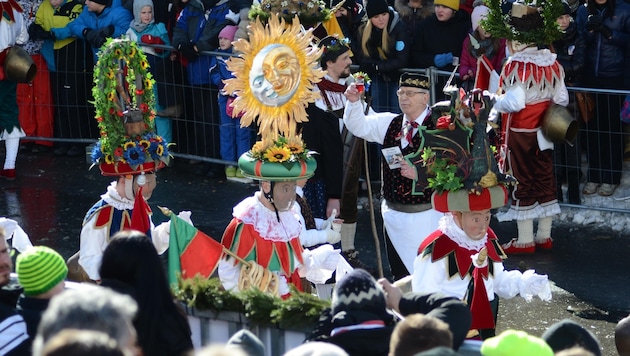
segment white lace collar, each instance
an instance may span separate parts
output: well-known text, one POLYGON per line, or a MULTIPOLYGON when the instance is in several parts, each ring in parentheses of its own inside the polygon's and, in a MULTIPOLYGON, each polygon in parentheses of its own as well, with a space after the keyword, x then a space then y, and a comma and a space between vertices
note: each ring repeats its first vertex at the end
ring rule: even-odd
POLYGON ((534 47, 528 47, 523 50, 516 53, 511 56, 509 60, 512 61, 517 61, 527 63, 533 63, 539 66, 549 66, 553 64, 556 60, 557 55, 553 53, 547 49, 538 49, 534 47))
POLYGON ((288 241, 299 236, 302 228, 300 221, 295 217, 300 215, 295 203, 290 210, 279 212, 280 220, 279 224, 275 211, 271 210, 263 205, 259 199, 260 191, 253 196, 245 199, 234 207, 233 212, 233 216, 246 224, 252 225, 263 239, 275 241, 288 241))
POLYGON ((102 199, 107 203, 115 208, 119 210, 129 210, 133 209, 134 205, 134 201, 126 198, 121 197, 116 190, 117 184, 116 180, 109 185, 105 194, 101 195, 101 199, 102 199))
POLYGON ((473 240, 469 238, 466 234, 455 222, 452 214, 447 212, 440 220, 438 229, 461 247, 471 250, 478 251, 482 249, 486 244, 488 237, 486 232, 485 236, 479 240, 473 240))

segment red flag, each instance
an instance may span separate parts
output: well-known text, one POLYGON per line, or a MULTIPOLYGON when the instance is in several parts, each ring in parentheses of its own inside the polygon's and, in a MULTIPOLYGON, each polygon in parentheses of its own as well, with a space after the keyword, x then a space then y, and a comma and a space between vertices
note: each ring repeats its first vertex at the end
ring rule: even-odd
POLYGON ((477 88, 483 90, 488 90, 492 92, 496 91, 495 85, 496 87, 498 84, 498 75, 495 69, 488 58, 484 54, 478 58, 477 65, 474 88, 477 88))
POLYGON ((223 246, 217 241, 202 232, 184 220, 172 213, 171 218, 168 262, 169 278, 171 285, 177 285, 177 274, 180 273, 183 279, 191 278, 198 274, 208 279, 216 269, 223 254, 223 246))
POLYGON ((151 209, 142 195, 142 186, 139 186, 138 191, 135 198, 133 212, 132 212, 130 228, 144 233, 148 236, 150 236, 150 232, 151 226, 149 214, 151 213, 151 209))

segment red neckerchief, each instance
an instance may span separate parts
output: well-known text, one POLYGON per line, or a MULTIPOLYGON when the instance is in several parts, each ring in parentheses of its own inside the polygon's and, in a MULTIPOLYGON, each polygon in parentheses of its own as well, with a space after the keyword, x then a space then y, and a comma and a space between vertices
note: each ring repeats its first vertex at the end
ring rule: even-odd
MULTIPOLYGON (((325 78, 322 79, 317 85, 321 92, 323 92, 322 98, 326 103, 328 110, 333 110, 333 106, 331 105, 330 100, 326 94, 326 92, 331 92, 344 93, 346 89, 346 86, 338 83, 333 82, 325 78)), ((337 104, 343 104, 341 103, 334 103, 337 104)))

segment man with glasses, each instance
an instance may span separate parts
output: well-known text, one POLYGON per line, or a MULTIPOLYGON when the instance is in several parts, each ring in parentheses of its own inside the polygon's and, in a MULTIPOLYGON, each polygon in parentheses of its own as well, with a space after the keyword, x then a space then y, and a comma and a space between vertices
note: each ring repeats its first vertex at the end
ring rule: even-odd
MULTIPOLYGON (((416 168, 405 161, 400 162, 400 168, 391 168, 386 159, 382 163, 383 182, 382 187, 383 200, 381 208, 384 224, 384 233, 388 259, 393 277, 397 280, 413 272, 413 262, 422 240, 437 228, 437 224, 441 214, 431 208, 432 190, 428 188, 423 191, 423 195, 412 194, 413 180, 417 178, 416 168)), ((359 93, 354 84, 350 86, 345 93, 347 100, 344 116, 344 122, 349 131, 356 136, 382 145, 384 152, 400 151, 403 156, 414 153, 419 149, 422 139, 418 133, 419 126, 434 128, 428 103, 430 99, 430 82, 427 76, 414 73, 403 73, 400 78, 398 91, 399 103, 402 114, 398 114, 386 112, 380 113, 371 112, 365 116, 359 93)))

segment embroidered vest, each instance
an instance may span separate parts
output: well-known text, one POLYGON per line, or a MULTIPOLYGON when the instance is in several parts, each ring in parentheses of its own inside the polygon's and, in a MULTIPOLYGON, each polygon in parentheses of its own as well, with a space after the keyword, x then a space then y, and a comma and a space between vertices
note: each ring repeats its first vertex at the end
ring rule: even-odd
MULTIPOLYGON (((382 160, 383 181, 382 192, 385 199, 391 202, 403 204, 423 204, 431 202, 431 194, 419 195, 411 195, 413 180, 401 176, 400 169, 390 169, 386 161, 382 160)), ((393 119, 389 126, 383 142, 383 148, 394 147, 396 146, 400 147, 400 141, 402 137, 401 129, 403 118, 403 113, 393 119)), ((412 139, 413 148, 411 145, 401 149, 403 156, 416 152, 420 146, 421 142, 420 136, 417 132, 412 139)))

